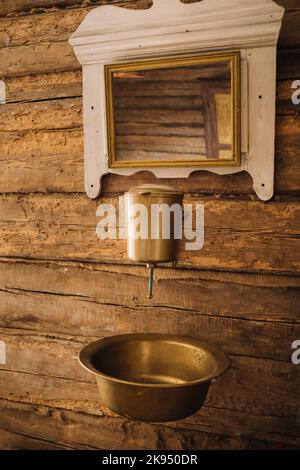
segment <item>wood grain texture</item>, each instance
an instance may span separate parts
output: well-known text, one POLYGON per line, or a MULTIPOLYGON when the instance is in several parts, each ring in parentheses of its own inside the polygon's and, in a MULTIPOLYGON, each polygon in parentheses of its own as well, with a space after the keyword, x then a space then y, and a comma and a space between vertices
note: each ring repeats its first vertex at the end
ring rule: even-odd
MULTIPOLYGON (((50 13, 59 9, 74 8, 85 8, 87 4, 92 3, 85 0, 14 0, 14 3, 10 0, 1 0, 0 7, 0 16, 20 16, 44 13, 50 13)), ((152 5, 152 0, 91 0, 94 7, 101 5, 109 4, 121 6, 129 8, 146 8, 152 5)), ((183 0, 184 3, 191 3, 199 0, 183 0)), ((281 0, 284 1, 292 1, 290 0, 281 0)))
POLYGON ((149 302, 146 297, 147 283, 145 270, 140 267, 140 273, 133 267, 127 274, 125 269, 107 267, 97 272, 66 266, 59 269, 47 269, 36 266, 35 279, 30 264, 14 270, 4 264, 2 268, 0 297, 3 308, 1 315, 1 327, 13 328, 36 332, 47 332, 51 335, 76 335, 81 343, 92 337, 143 331, 151 333, 159 331, 168 334, 173 333, 215 341, 229 353, 290 362, 291 350, 290 346, 299 333, 299 321, 297 308, 299 301, 299 279, 292 282, 287 279, 266 279, 267 286, 258 288, 254 279, 249 279, 252 284, 240 286, 239 282, 245 282, 242 276, 231 279, 225 275, 218 278, 206 273, 171 273, 159 272, 155 284, 155 302, 149 302), (288 305, 291 314, 285 316, 283 324, 281 319, 288 305), (119 285, 119 295, 114 294, 119 285), (65 290, 61 290, 62 283, 66 286, 65 290), (177 295, 171 294, 177 289, 177 295), (227 336, 222 335, 225 329, 227 336), (232 301, 224 301, 233 297, 232 301), (214 302, 210 302, 210 298, 214 298, 214 302))
POLYGON ((126 312, 136 318, 141 314, 139 327, 142 329, 147 318, 153 317, 153 321, 149 323, 149 327, 155 328, 159 318, 165 319, 157 310, 164 311, 169 315, 170 323, 166 322, 166 328, 172 328, 172 315, 185 310, 190 314, 267 322, 299 324, 299 277, 271 275, 261 275, 175 269, 156 269, 155 274, 155 297, 150 303, 145 296, 147 284, 147 273, 143 267, 101 264, 40 261, 29 261, 14 259, 2 259, 0 264, 1 304, 3 308, 1 315, 1 325, 10 328, 18 328, 67 334, 71 332, 77 336, 92 336, 96 333, 104 335, 114 328, 114 321, 118 318, 120 331, 124 331, 131 326, 126 319, 126 312), (42 306, 39 311, 36 306, 42 306))
MULTIPOLYGON (((77 8, 75 9, 67 9, 41 14, 1 20, 0 41, 0 77, 5 77, 70 70, 79 70, 80 66, 75 57, 72 48, 67 41, 71 33, 75 31, 83 19, 91 8, 77 8), (30 34, 33 29, 35 34, 30 34), (36 57, 40 58, 36 62, 36 57)), ((284 26, 281 34, 280 43, 282 47, 291 45, 294 47, 300 44, 300 35, 297 21, 299 13, 293 9, 284 16, 284 26)), ((294 68, 294 62, 291 56, 287 57, 285 53, 285 67, 281 67, 279 72, 281 77, 291 78, 294 68)), ((142 6, 148 5, 148 2, 125 2, 133 8, 138 3, 142 6)))
MULTIPOLYGON (((212 387, 205 408, 198 414, 179 424, 181 429, 187 429, 194 438, 198 429, 225 434, 218 444, 222 447, 232 435, 245 434, 275 442, 279 441, 288 446, 297 445, 299 376, 289 357, 291 339, 298 334, 299 279, 283 276, 259 276, 222 273, 197 273, 193 271, 159 270, 156 282, 155 306, 146 300, 146 274, 143 268, 82 264, 7 260, 0 263, 1 303, 1 325, 0 336, 6 343, 9 363, 2 367, 0 398, 34 405, 111 418, 117 417, 99 403, 96 385, 92 377, 79 366, 76 356, 83 345, 99 337, 135 331, 169 332, 204 338, 219 344, 232 356, 232 367, 229 373, 212 387), (281 322, 287 308, 290 313, 290 325, 284 320, 285 328, 281 322), (212 414, 219 416, 223 418, 212 426, 212 414), (266 427, 263 435, 260 427, 262 422, 266 427), (223 410, 231 409, 230 416, 223 410), (214 299, 214 306, 209 299, 214 299)), ((150 442, 148 427, 144 435, 145 442, 150 442)), ((48 423, 39 432, 49 432, 48 423)), ((112 423, 107 432, 114 432, 112 423)), ((206 446, 214 445, 209 439, 206 446)), ((76 448, 79 443, 71 443, 76 448)))
POLYGON ((17 431, 13 432, 7 431, 3 429, 0 429, 0 434, 1 450, 57 450, 72 450, 75 448, 68 445, 62 445, 42 439, 27 436, 17 431))
MULTIPOLYGON (((0 399, 52 407, 61 409, 86 413, 97 416, 117 417, 117 416, 100 403, 97 387, 94 378, 80 367, 77 358, 77 354, 83 345, 78 338, 68 339, 49 337, 49 334, 42 336, 26 334, 20 330, 8 330, 0 332, 7 345, 7 351, 11 358, 10 364, 6 366, 1 366, 0 385, 1 383, 0 399), (58 361, 63 363, 58 372, 57 367, 58 361)), ((300 384, 300 380, 293 365, 276 361, 233 356, 229 373, 211 386, 205 405, 205 409, 230 409, 235 412, 270 417, 282 417, 282 427, 280 432, 292 440, 297 436, 296 431, 300 429, 300 424, 297 416, 299 408, 297 392, 300 384)), ((188 419, 186 423, 193 423, 196 419, 201 419, 202 410, 193 417, 188 419)), ((250 426, 249 433, 254 430, 250 426)), ((224 429, 224 435, 229 433, 224 429)), ((94 339, 89 337, 86 341, 94 339)))
MULTIPOLYGON (((0 132, 2 171, 0 177, 0 191, 29 193, 34 192, 83 192, 83 149, 81 83, 81 74, 76 72, 66 72, 62 75, 56 74, 23 77, 9 80, 8 85, 8 101, 30 101, 23 103, 11 103, 0 107, 0 132), (66 98, 53 100, 57 93, 57 98, 66 98)), ((300 194, 299 166, 300 162, 298 155, 300 151, 300 121, 297 117, 297 106, 291 102, 292 80, 278 81, 275 189, 276 194, 300 194)), ((245 173, 233 175, 220 176, 200 171, 194 173, 190 178, 177 181, 178 188, 186 192, 197 194, 215 193, 220 194, 253 194, 251 177, 245 173)), ((105 176, 103 182, 103 194, 121 194, 136 184, 157 181, 150 173, 142 171, 131 177, 123 177, 112 175, 105 176)), ((172 180, 164 179, 164 183, 172 185, 172 180)), ((183 128, 182 132, 188 132, 189 128, 183 128)))
MULTIPOLYGON (((35 0, 14 1, 2 0, 0 7, 0 16, 9 13, 9 8, 11 8, 11 13, 22 11, 23 6, 23 13, 32 13, 20 16, 17 18, 10 16, 2 19, 2 23, 0 39, 0 44, 7 46, 21 45, 44 41, 66 41, 70 35, 74 32, 87 14, 93 8, 105 4, 122 6, 132 8, 147 8, 152 4, 151 0, 130 0, 126 1, 110 0, 93 0, 93 5, 88 7, 85 2, 79 0, 75 1, 61 0, 56 1, 46 0, 41 1, 35 0), (33 27, 36 33, 34 36, 29 34, 33 27), (18 28, 14 27, 18 21, 18 28), (39 21, 36 20, 38 14, 39 21)), ((297 0, 279 0, 278 3, 286 8, 284 19, 279 41, 279 46, 286 46, 300 44, 299 21, 300 8, 297 0)), ((189 0, 184 3, 194 3, 189 0)))
POLYGON ((82 97, 82 75, 81 71, 66 71, 68 72, 41 74, 37 75, 31 75, 9 78, 5 81, 6 87, 6 103, 14 102, 43 101, 52 99, 76 97, 82 97))
MULTIPOLYGON (((178 450, 197 449, 201 450, 208 449, 249 449, 275 448, 279 445, 285 448, 295 448, 298 440, 294 438, 292 444, 286 441, 285 436, 281 436, 275 431, 270 442, 266 442, 266 432, 256 432, 253 437, 248 437, 247 433, 237 433, 231 430, 228 436, 218 433, 218 422, 223 422, 226 415, 221 409, 216 420, 216 410, 203 412, 202 419, 204 428, 206 423, 206 431, 200 431, 196 429, 193 423, 181 423, 179 428, 174 425, 164 426, 157 424, 148 424, 132 421, 119 417, 106 417, 96 416, 48 407, 12 402, 1 400, 0 409, 0 415, 2 426, 7 432, 13 432, 17 429, 32 438, 51 440, 64 446, 72 446, 78 449, 104 448, 117 449, 133 449, 162 450, 167 449, 178 450), (215 430, 211 430, 212 417, 215 413, 215 430)), ((246 416, 232 413, 232 417, 229 426, 236 422, 238 430, 243 430, 246 416)), ((253 423, 258 418, 252 417, 253 423)), ((272 420, 279 423, 279 418, 272 420)))
MULTIPOLYGON (((205 203, 205 244, 202 251, 185 251, 184 242, 180 241, 178 258, 180 266, 190 266, 195 268, 249 271, 256 272, 262 271, 271 272, 297 273, 299 269, 299 254, 300 240, 299 236, 300 206, 299 202, 272 202, 266 205, 255 201, 224 200, 212 198, 203 199, 195 198, 185 198, 185 203, 205 203)), ((96 217, 97 201, 88 200, 85 196, 70 195, 66 196, 25 196, 11 195, 0 197, 0 232, 4 243, 0 249, 1 256, 25 257, 58 259, 127 262, 126 243, 122 240, 99 240, 96 236, 96 225, 100 219, 96 217)), ((101 202, 118 206, 118 198, 102 198, 101 202)))
MULTIPOLYGON (((186 201, 204 202, 207 213, 204 251, 196 253, 180 251, 180 263, 176 269, 167 268, 155 270, 155 296, 151 302, 146 298, 147 274, 144 268, 127 264, 124 242, 100 242, 96 237, 96 208, 99 203, 117 201, 117 196, 136 184, 157 181, 149 172, 141 172, 129 178, 110 175, 103 180, 103 198, 99 201, 87 201, 83 187, 82 82, 80 66, 66 40, 93 7, 109 1, 96 0, 90 5, 80 0, 1 0, 0 5, 0 76, 5 78, 8 105, 0 105, 0 229, 2 242, 0 248, 0 339, 6 339, 10 361, 0 371, 0 449, 258 449, 299 448, 299 372, 291 363, 291 344, 299 335, 299 258, 300 132, 299 107, 291 103, 291 81, 300 78, 300 59, 299 0, 277 0, 287 8, 279 43, 277 99, 275 199, 267 204, 257 201, 253 194, 251 178, 245 173, 223 177, 204 172, 195 172, 189 179, 176 181, 176 187, 184 192, 186 201), (213 385, 204 408, 197 414, 183 421, 166 425, 138 423, 116 416, 100 404, 94 379, 78 365, 77 354, 81 347, 94 339, 115 334, 141 331, 175 333, 204 338, 218 344, 231 356, 232 366, 227 375, 213 385)), ((134 8, 150 6, 151 0, 131 0, 120 2, 108 2, 134 8)), ((175 181, 164 179, 164 183, 171 184, 175 181)))

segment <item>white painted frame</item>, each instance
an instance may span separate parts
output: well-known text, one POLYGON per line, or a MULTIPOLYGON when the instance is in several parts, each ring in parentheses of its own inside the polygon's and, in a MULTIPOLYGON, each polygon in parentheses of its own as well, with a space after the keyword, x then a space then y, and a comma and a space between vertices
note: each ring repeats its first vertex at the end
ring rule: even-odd
POLYGON ((101 193, 101 178, 108 173, 130 175, 140 171, 148 170, 158 178, 187 178, 192 172, 202 170, 222 174, 230 174, 246 170, 252 176, 254 190, 260 199, 266 201, 273 197, 274 185, 276 75, 277 45, 284 9, 271 0, 203 0, 197 3, 184 4, 178 0, 153 0, 153 6, 146 10, 135 10, 105 5, 94 9, 88 14, 70 40, 77 57, 83 68, 84 144, 85 164, 85 187, 87 195, 91 198, 97 198, 101 193), (108 156, 105 77, 104 69, 105 65, 118 64, 140 60, 155 59, 182 54, 216 52, 225 52, 239 49, 241 57, 241 165, 237 167, 180 167, 110 168, 108 156))

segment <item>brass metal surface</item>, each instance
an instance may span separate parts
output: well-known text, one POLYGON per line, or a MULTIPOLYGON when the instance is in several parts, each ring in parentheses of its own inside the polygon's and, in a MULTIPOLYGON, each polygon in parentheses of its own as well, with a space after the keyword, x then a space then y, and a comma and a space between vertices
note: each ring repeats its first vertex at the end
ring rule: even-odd
POLYGON ((170 237, 165 239, 163 236, 163 227, 164 221, 160 219, 159 226, 159 235, 156 239, 151 237, 151 227, 154 222, 151 216, 151 208, 153 204, 164 205, 171 207, 175 204, 182 205, 183 194, 171 187, 159 185, 151 185, 147 184, 132 188, 125 194, 127 221, 127 253, 130 260, 147 264, 153 264, 169 262, 176 260, 176 256, 178 241, 174 237, 174 218, 172 212, 166 223, 170 222, 170 237), (130 212, 130 208, 139 204, 143 205, 147 211, 148 238, 136 238, 131 228, 131 224, 128 218, 130 212))
POLYGON ((224 374, 229 367, 229 359, 220 349, 204 341, 180 336, 156 334, 130 334, 105 338, 90 344, 81 351, 79 356, 80 364, 96 376, 101 402, 118 414, 142 421, 162 422, 179 420, 192 414, 201 409, 212 381, 224 374))
POLYGON ((140 167, 144 168, 159 167, 218 167, 239 166, 241 159, 241 142, 240 135, 241 131, 240 120, 240 51, 227 51, 218 53, 190 54, 178 56, 172 56, 161 59, 153 59, 120 64, 115 64, 105 65, 105 80, 107 123, 108 147, 108 156, 110 168, 129 168, 140 167), (177 161, 171 158, 169 160, 159 161, 148 159, 144 160, 120 161, 116 158, 115 125, 114 99, 113 92, 113 73, 126 73, 157 69, 172 68, 204 64, 210 65, 219 63, 229 61, 231 65, 231 97, 232 119, 232 158, 227 160, 213 159, 205 160, 197 159, 177 161))

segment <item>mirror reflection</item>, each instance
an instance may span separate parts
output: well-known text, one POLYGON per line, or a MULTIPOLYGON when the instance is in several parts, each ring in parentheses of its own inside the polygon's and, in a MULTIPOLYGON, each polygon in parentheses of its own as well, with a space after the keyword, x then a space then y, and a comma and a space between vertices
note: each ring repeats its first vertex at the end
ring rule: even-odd
POLYGON ((238 147, 237 143, 238 131, 237 113, 238 107, 238 64, 236 54, 224 56, 186 59, 139 64, 107 67, 108 105, 108 128, 110 147, 110 161, 112 166, 165 166, 169 164, 187 166, 197 165, 238 164, 238 147))

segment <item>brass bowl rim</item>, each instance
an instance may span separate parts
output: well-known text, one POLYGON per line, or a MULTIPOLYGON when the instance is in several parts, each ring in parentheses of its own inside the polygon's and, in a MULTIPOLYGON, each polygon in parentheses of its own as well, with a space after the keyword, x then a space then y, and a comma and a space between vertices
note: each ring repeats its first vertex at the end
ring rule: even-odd
POLYGON ((137 334, 125 334, 105 337, 89 344, 80 351, 78 359, 81 365, 87 370, 95 375, 106 379, 112 382, 125 384, 137 387, 162 388, 166 389, 181 388, 187 387, 212 381, 217 379, 226 373, 230 366, 230 359, 221 348, 217 348, 209 342, 199 339, 183 336, 163 334, 147 333, 139 333, 137 334), (196 347, 202 350, 210 352, 214 357, 217 362, 217 368, 216 372, 208 375, 199 379, 178 384, 159 384, 143 382, 137 382, 121 379, 104 373, 95 368, 92 363, 91 359, 97 350, 99 345, 104 347, 124 339, 151 340, 166 340, 196 347))

